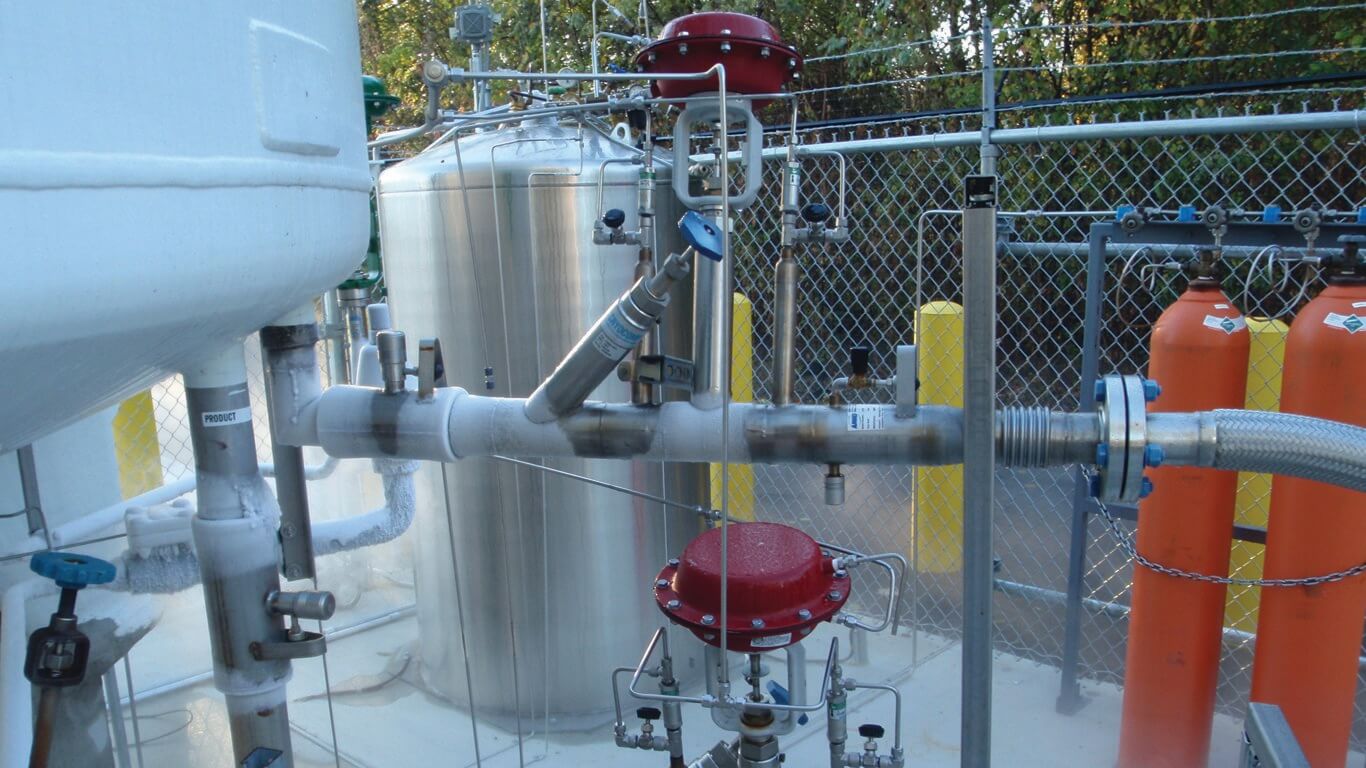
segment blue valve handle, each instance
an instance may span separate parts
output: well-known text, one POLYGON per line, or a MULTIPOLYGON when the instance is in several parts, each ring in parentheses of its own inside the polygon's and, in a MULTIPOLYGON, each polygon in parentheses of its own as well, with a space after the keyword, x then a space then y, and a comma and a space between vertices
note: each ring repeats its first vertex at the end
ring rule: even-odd
POLYGON ((724 253, 722 234, 718 224, 694 211, 688 211, 678 222, 679 229, 685 241, 699 253, 712 260, 718 262, 723 259, 724 253))
MULTIPOLYGON (((770 680, 767 684, 768 691, 776 704, 785 706, 790 704, 790 695, 787 689, 783 686, 775 681, 770 680)), ((797 721, 798 725, 805 725, 809 720, 808 716, 804 713, 800 713, 797 721)))
POLYGON ((61 588, 78 590, 90 585, 99 585, 111 582, 116 574, 116 568, 113 564, 98 558, 76 553, 68 552, 49 551, 36 554, 31 558, 30 568, 34 573, 54 581, 61 588))

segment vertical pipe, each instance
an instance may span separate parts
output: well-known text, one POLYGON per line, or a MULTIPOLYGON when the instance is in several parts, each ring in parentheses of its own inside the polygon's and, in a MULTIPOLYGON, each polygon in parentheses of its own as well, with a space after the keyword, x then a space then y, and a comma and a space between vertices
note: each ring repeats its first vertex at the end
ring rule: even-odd
POLYGON ((792 127, 787 144, 787 157, 782 175, 781 210, 782 222, 780 255, 775 267, 774 293, 773 346, 771 398, 774 405, 783 406, 793 402, 795 351, 796 301, 800 272, 794 254, 800 203, 801 165, 795 155, 797 107, 794 100, 792 116, 792 127))
MULTIPOLYGON (((719 347, 718 379, 723 383, 720 388, 720 406, 722 410, 722 434, 729 435, 731 348, 731 309, 732 283, 730 187, 728 132, 729 124, 725 67, 719 63, 716 67, 719 89, 718 97, 720 115, 718 137, 721 174, 721 188, 720 225, 722 233, 722 261, 703 260, 719 266, 718 286, 714 292, 714 305, 721 313, 719 330, 713 338, 714 346, 719 347)), ((728 629, 729 611, 729 554, 728 550, 729 506, 729 483, 723 483, 721 488, 720 509, 720 630, 719 634, 722 664, 719 686, 723 697, 729 695, 728 629)), ((723 442, 721 467, 723 475, 729 470, 729 439, 723 442)), ((749 172, 762 172, 759 168, 749 172)))
POLYGON ((344 321, 341 317, 339 299, 335 288, 323 294, 321 301, 323 309, 323 322, 325 333, 329 383, 333 385, 353 383, 347 370, 344 334, 344 321))
POLYGON ((28 762, 29 768, 48 768, 54 733, 54 728, 57 711, 58 698, 61 689, 54 687, 43 687, 40 692, 37 714, 33 727, 33 740, 28 762))
POLYGON ((837 650, 831 667, 829 683, 827 690, 827 736, 829 751, 829 765, 833 768, 843 768, 845 747, 847 739, 847 696, 837 650))
POLYGON ((774 405, 782 406, 794 403, 795 340, 797 290, 800 277, 800 271, 791 246, 783 246, 775 268, 774 295, 774 315, 772 381, 772 401, 774 405))
POLYGON ((257 661, 252 654, 252 643, 283 639, 283 624, 266 610, 265 595, 279 590, 279 545, 272 519, 274 502, 258 468, 242 344, 234 342, 209 359, 184 371, 187 408, 195 460, 198 511, 191 525, 201 573, 217 687, 225 696, 233 745, 234 763, 239 763, 257 746, 281 750, 281 768, 293 766, 285 690, 291 671, 289 661, 257 661))
MULTIPOLYGON (((644 143, 646 151, 638 181, 638 220, 639 244, 638 259, 634 275, 636 281, 651 278, 654 273, 655 236, 654 219, 654 194, 656 186, 656 175, 653 165, 653 146, 650 136, 650 119, 647 112, 644 143)), ((656 323, 644 336, 633 354, 633 360, 637 361, 643 356, 656 354, 659 344, 659 329, 656 323)), ((636 379, 631 384, 632 402, 638 405, 650 405, 655 400, 652 384, 636 379)))
POLYGON ((302 447, 281 442, 277 420, 282 404, 275 402, 276 394, 298 389, 299 383, 295 378, 297 368, 316 369, 315 345, 319 338, 312 306, 299 309, 260 331, 260 341, 267 408, 270 418, 271 451, 275 470, 275 488, 280 510, 280 533, 284 577, 290 581, 315 578, 310 517, 302 447), (276 380, 285 376, 289 383, 283 386, 276 380))
MULTIPOLYGON (((723 397, 723 373, 729 330, 726 326, 725 307, 729 299, 728 278, 731 267, 729 257, 716 261, 706 258, 696 258, 694 268, 694 325, 693 329, 694 369, 694 385, 691 402, 700 409, 713 410, 721 406, 723 397)), ((705 211, 706 216, 721 224, 720 210, 705 211)))
POLYGON ((20 447, 15 451, 28 531, 31 535, 42 531, 47 543, 48 549, 52 548, 51 533, 46 524, 43 512, 32 444, 20 447))
MULTIPOLYGON (((1088 536, 1088 518, 1092 502, 1089 493, 1089 481, 1084 470, 1077 467, 1075 474, 1069 546, 1060 687, 1055 709, 1062 714, 1072 714, 1078 711, 1084 702, 1080 693, 1079 671, 1082 607, 1088 536)), ((1112 230, 1110 224, 1092 224, 1088 239, 1083 330, 1081 378, 1079 388, 1079 411, 1090 412, 1095 408, 1094 384, 1099 374, 1099 327, 1106 266, 1105 262, 1106 246, 1112 230)))
POLYGON ((117 680, 117 673, 111 668, 102 678, 108 718, 114 741, 114 746, 118 759, 119 765, 128 768, 132 766, 131 758, 117 680))
MULTIPOLYGON (((637 282, 644 280, 648 282, 655 272, 652 249, 643 245, 638 252, 638 259, 632 279, 637 282)), ((653 323, 651 329, 645 333, 631 355, 633 361, 638 362, 642 357, 654 354, 658 344, 658 325, 653 323)), ((654 396, 653 387, 649 382, 643 381, 637 376, 632 379, 630 387, 632 403, 638 405, 649 405, 653 403, 654 396)))
POLYGON ((993 29, 989 14, 984 12, 982 20, 982 103, 980 159, 980 174, 985 175, 996 175, 996 160, 1000 154, 1000 148, 992 144, 991 135, 996 126, 996 91, 994 63, 993 29))
POLYGON ((987 768, 991 759, 992 603, 993 591, 993 527, 995 464, 995 425, 996 225, 997 179, 993 176, 970 176, 966 178, 962 224, 964 320, 964 478, 963 631, 961 764, 966 768, 987 768))
MULTIPOLYGON (((1247 321, 1251 342, 1248 365, 1247 391, 1243 408, 1248 410, 1279 411, 1285 342, 1289 327, 1279 320, 1248 317, 1247 321)), ((1239 477, 1239 487, 1235 509, 1235 524, 1266 529, 1269 517, 1272 476, 1268 474, 1241 473, 1239 477)), ((1231 586, 1226 601, 1225 626, 1247 632, 1255 632, 1261 588, 1253 586, 1241 587, 1231 586)), ((1259 578, 1263 572, 1264 544, 1235 539, 1232 543, 1229 573, 1242 578, 1259 578)))

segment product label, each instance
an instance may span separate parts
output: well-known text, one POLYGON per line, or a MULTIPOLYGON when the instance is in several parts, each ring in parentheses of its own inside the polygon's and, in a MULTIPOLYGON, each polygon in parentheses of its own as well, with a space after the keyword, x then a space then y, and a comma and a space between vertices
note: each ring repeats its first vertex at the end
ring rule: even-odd
POLYGON ((879 431, 885 429, 883 410, 877 405, 852 405, 847 408, 847 427, 849 431, 879 431))
POLYGON ((756 638, 751 639, 750 644, 752 648, 769 648, 782 647, 790 644, 792 637, 790 633, 782 634, 756 638))
POLYGON ((619 312, 614 312, 609 315, 599 328, 599 332, 595 333, 592 342, 593 347, 604 356, 613 359, 619 359, 633 349, 644 335, 644 331, 632 327, 621 318, 619 312))
POLYGON ((1241 315, 1230 317, 1220 317, 1212 315, 1208 315, 1204 318, 1203 325, 1212 329, 1220 331, 1230 335, 1242 329, 1246 328, 1246 321, 1241 315))
POLYGON ((1366 330, 1366 319, 1356 314, 1346 315, 1335 313, 1329 313, 1325 318, 1323 322, 1328 326, 1345 330, 1352 334, 1362 330, 1366 330))
POLYGON ((249 407, 231 410, 202 412, 201 420, 203 427, 222 427, 251 422, 251 411, 249 407))

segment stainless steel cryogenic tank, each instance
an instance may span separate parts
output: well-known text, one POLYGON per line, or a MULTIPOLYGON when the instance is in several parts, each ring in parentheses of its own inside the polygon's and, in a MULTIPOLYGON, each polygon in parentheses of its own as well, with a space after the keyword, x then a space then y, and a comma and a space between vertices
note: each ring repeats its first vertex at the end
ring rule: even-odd
MULTIPOLYGON (((633 662, 662 618, 650 601, 651 578, 701 530, 695 514, 494 459, 472 459, 428 470, 419 480, 418 609, 425 680, 438 691, 484 718, 509 726, 520 718, 527 728, 571 729, 597 724, 611 707, 610 670, 633 662)), ((437 334, 442 342, 450 383, 480 394, 528 396, 607 306, 632 283, 637 247, 593 244, 592 231, 598 208, 598 179, 603 178, 604 207, 627 211, 626 228, 636 227, 638 152, 592 129, 534 118, 445 144, 383 172, 378 183, 386 277, 395 324, 413 339, 437 334), (492 368, 493 392, 486 388, 485 367, 492 368)), ((694 504, 705 502, 706 466, 599 460, 555 460, 556 468, 694 504)), ((683 212, 669 190, 667 166, 657 164, 657 260, 682 247, 674 224, 683 212)), ((675 293, 661 330, 663 352, 686 357, 691 352, 690 291, 675 293)), ((628 401, 629 386, 612 379, 593 393, 593 400, 628 401)), ((692 644, 680 642, 675 661, 681 676, 700 666, 692 644)))

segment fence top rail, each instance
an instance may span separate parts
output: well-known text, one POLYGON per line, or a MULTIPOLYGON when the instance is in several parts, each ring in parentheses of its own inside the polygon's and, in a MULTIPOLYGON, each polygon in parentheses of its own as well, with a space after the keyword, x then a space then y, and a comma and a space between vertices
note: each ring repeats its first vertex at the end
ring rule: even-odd
MULTIPOLYGON (((1366 133, 1366 109, 1279 114, 1169 119, 1038 126, 998 129, 991 132, 991 143, 999 145, 1019 145, 1135 138, 1266 133, 1322 130, 1339 130, 1366 133)), ((823 142, 801 145, 806 150, 830 150, 848 153, 868 153, 958 147, 980 146, 983 137, 980 129, 956 132, 823 142)), ((764 149, 764 157, 782 157, 787 152, 782 146, 764 149)), ((699 155, 693 159, 701 163, 713 158, 699 155)))

